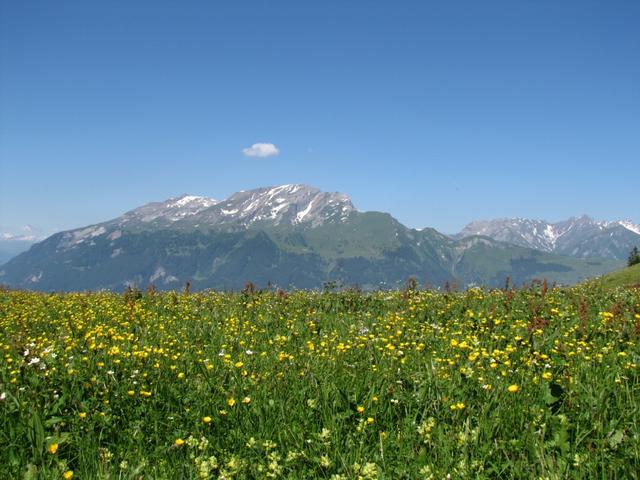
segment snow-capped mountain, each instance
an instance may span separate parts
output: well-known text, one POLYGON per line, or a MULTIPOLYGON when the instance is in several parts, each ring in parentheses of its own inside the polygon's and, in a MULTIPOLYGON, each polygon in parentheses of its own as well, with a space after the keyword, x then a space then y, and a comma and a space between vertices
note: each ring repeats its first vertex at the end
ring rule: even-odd
MULTIPOLYGON (((237 192, 222 201, 200 196, 184 195, 161 202, 153 202, 130 211, 120 217, 99 226, 116 225, 125 227, 142 224, 174 224, 178 227, 209 227, 227 224, 233 224, 237 226, 247 227, 257 223, 278 225, 285 224, 308 224, 314 227, 328 221, 342 221, 355 209, 349 197, 346 194, 323 192, 316 188, 299 184, 289 184, 272 187, 267 187, 237 192)), ((92 235, 98 230, 92 230, 92 235)))
POLYGON ((262 224, 266 223, 275 225, 288 224, 292 225, 305 224, 314 227, 329 221, 344 221, 351 212, 355 210, 350 198, 346 194, 323 192, 316 188, 298 184, 289 184, 280 186, 262 188, 234 193, 227 200, 220 202, 197 217, 196 221, 211 225, 216 224, 231 223, 249 226, 257 223, 262 224))
POLYGON ((153 202, 134 209, 115 219, 83 228, 64 232, 59 243, 59 249, 70 249, 86 242, 90 243, 103 236, 112 241, 117 239, 126 231, 152 231, 156 229, 172 229, 184 231, 218 229, 245 229, 249 228, 288 225, 297 225, 315 227, 328 222, 344 222, 355 209, 349 197, 345 194, 323 192, 316 188, 299 184, 292 184, 261 188, 235 193, 225 200, 219 201, 202 196, 184 195, 161 202, 153 202))
POLYGON ((218 201, 210 198, 185 194, 179 197, 169 199, 163 202, 153 202, 130 211, 124 214, 121 218, 115 220, 119 223, 140 222, 146 223, 155 222, 167 222, 171 223, 195 215, 204 210, 218 203, 218 201))
POLYGON ((557 230, 551 225, 544 221, 517 218, 515 219, 503 219, 484 221, 476 221, 469 224, 456 236, 460 238, 479 235, 489 237, 496 240, 545 251, 552 251, 559 234, 557 230))
POLYGON ((617 221, 597 221, 588 216, 584 215, 579 217, 573 217, 565 221, 553 223, 542 220, 535 220, 519 218, 489 220, 473 222, 466 226, 456 237, 461 238, 473 235, 479 235, 525 247, 553 253, 585 258, 597 256, 606 258, 625 259, 633 246, 640 245, 640 226, 627 220, 617 221))

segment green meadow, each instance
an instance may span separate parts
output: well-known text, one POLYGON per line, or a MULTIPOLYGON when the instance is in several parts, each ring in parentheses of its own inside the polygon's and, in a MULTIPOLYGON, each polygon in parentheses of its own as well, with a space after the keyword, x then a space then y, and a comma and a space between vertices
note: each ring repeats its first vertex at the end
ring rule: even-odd
POLYGON ((599 283, 556 289, 537 282, 529 288, 440 292, 409 290, 402 292, 326 292, 163 293, 151 292, 50 294, 0 290, 0 446, 0 476, 4 478, 45 479, 403 479, 634 479, 640 470, 640 379, 639 375, 640 291, 636 289, 606 289, 599 283))

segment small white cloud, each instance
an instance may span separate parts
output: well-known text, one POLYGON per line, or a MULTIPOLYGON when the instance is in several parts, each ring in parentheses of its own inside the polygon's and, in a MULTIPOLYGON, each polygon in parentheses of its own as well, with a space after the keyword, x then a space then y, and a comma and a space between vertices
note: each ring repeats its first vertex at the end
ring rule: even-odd
POLYGON ((278 148, 274 144, 270 143, 256 143, 247 148, 244 148, 243 151, 244 155, 251 157, 266 157, 278 155, 280 152, 278 148))

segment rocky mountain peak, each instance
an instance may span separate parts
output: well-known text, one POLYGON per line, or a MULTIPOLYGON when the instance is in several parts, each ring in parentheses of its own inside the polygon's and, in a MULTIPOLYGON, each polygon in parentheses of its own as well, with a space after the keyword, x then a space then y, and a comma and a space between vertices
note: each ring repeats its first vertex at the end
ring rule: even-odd
POLYGON ((640 243, 640 226, 628 221, 598 221, 587 215, 582 215, 563 221, 552 223, 542 220, 537 220, 517 218, 506 218, 484 221, 477 221, 469 224, 455 237, 462 238, 473 235, 483 235, 493 239, 529 248, 566 255, 581 257, 601 256, 599 257, 624 259, 631 247, 636 243, 640 243))
POLYGON ((178 197, 171 198, 163 202, 152 202, 137 208, 126 213, 122 218, 123 223, 134 220, 146 223, 161 220, 170 222, 174 222, 190 216, 196 215, 200 212, 217 204, 218 201, 207 197, 184 194, 178 197))
POLYGON ((318 226, 327 221, 344 221, 355 208, 347 195, 335 192, 331 193, 322 191, 316 188, 300 184, 288 184, 278 186, 266 187, 235 193, 225 200, 203 213, 202 220, 205 224, 226 223, 237 223, 247 226, 257 223, 263 224, 267 223, 275 225, 286 224, 307 224, 311 226, 318 226))

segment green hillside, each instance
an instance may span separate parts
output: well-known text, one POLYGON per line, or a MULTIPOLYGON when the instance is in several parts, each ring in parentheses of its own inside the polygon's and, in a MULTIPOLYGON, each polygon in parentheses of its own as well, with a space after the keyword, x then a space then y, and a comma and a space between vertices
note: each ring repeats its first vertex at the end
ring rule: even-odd
POLYGON ((620 268, 622 262, 618 260, 596 258, 582 259, 557 255, 494 241, 488 238, 476 236, 464 239, 459 242, 458 247, 462 249, 455 263, 454 273, 457 278, 462 278, 468 284, 495 286, 502 285, 508 276, 513 285, 521 285, 532 281, 545 279, 565 285, 574 284, 620 268))
POLYGON ((612 272, 597 279, 597 282, 603 286, 609 288, 622 287, 627 286, 640 285, 640 263, 631 267, 627 267, 623 269, 612 272))

